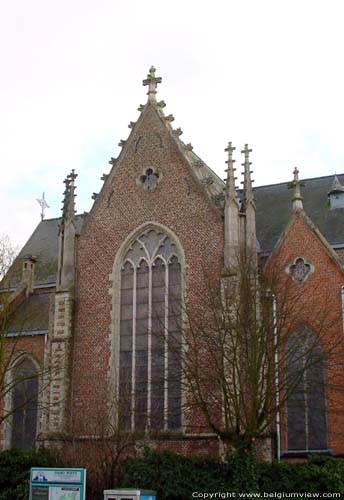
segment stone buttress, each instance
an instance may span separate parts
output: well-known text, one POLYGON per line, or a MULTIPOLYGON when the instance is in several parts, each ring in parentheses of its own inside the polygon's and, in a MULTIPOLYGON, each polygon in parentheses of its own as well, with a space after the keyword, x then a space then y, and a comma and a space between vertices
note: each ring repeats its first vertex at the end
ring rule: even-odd
POLYGON ((75 237, 76 233, 75 218, 75 187, 74 183, 77 176, 73 170, 65 180, 66 189, 64 195, 63 214, 59 230, 59 248, 53 326, 49 342, 51 377, 49 396, 48 416, 45 429, 45 440, 49 442, 60 438, 68 432, 68 420, 70 400, 71 374, 72 344, 75 289, 75 237))

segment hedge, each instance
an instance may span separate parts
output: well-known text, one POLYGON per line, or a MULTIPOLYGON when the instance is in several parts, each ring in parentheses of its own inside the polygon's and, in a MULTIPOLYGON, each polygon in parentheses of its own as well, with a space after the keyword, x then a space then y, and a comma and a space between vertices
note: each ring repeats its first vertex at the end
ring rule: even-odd
POLYGON ((35 466, 38 467, 57 467, 57 456, 51 452, 34 450, 24 451, 13 449, 4 451, 0 453, 0 500, 27 500, 29 497, 29 490, 30 468, 35 466))
MULTIPOLYGON (((236 493, 241 492, 292 493, 301 492, 318 493, 333 492, 344 494, 344 459, 312 457, 307 463, 268 463, 258 464, 250 457, 245 458, 233 456, 224 464, 216 458, 189 458, 169 452, 160 453, 147 449, 142 458, 127 458, 123 464, 123 476, 120 484, 113 484, 114 488, 125 487, 157 490, 159 500, 191 500, 193 492, 227 492, 236 493)), ((0 453, 0 500, 28 500, 29 469, 34 466, 51 467, 63 466, 63 461, 55 454, 42 451, 27 451, 11 450, 0 453)), ((104 498, 101 491, 93 491, 89 500, 104 498)), ((88 469, 87 474, 89 480, 88 491, 92 491, 92 471, 88 469)))
POLYGON ((166 451, 160 454, 147 450, 143 458, 128 458, 124 464, 123 486, 157 490, 159 500, 191 500, 193 492, 225 492, 238 493, 242 492, 291 493, 303 492, 316 493, 334 492, 344 494, 344 459, 324 458, 313 457, 306 463, 298 463, 278 462, 258 464, 250 457, 245 458, 233 456, 225 463, 221 463, 215 458, 185 458, 166 451))

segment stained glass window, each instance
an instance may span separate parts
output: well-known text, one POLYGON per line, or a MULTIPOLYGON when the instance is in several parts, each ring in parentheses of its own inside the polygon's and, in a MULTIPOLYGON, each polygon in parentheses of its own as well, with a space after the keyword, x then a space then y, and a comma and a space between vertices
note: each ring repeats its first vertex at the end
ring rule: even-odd
POLYGON ((131 430, 157 430, 178 429, 181 425, 181 367, 180 363, 181 351, 181 273, 180 256, 176 245, 168 235, 152 228, 139 235, 130 247, 123 259, 121 270, 120 332, 119 375, 119 398, 122 429, 131 430))
POLYGON ((13 373, 14 387, 12 393, 12 407, 14 411, 12 418, 12 439, 11 444, 12 448, 16 448, 25 449, 34 448, 35 444, 37 428, 38 388, 39 384, 37 370, 33 362, 29 359, 25 359, 14 368, 13 373))
POLYGON ((318 451, 327 449, 327 434, 323 354, 319 340, 315 334, 307 329, 302 329, 290 338, 287 344, 286 355, 287 365, 287 388, 290 392, 286 407, 287 413, 287 451, 318 451))

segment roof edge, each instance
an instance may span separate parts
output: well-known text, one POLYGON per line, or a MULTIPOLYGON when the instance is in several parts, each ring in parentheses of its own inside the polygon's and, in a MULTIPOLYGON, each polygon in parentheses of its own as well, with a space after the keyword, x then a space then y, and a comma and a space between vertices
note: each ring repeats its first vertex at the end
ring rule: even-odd
POLYGON ((274 255, 280 247, 288 232, 290 227, 295 219, 296 218, 300 218, 306 223, 309 228, 315 235, 325 248, 327 254, 334 262, 339 268, 344 275, 344 263, 317 227, 312 221, 309 217, 304 210, 294 210, 286 226, 280 235, 275 245, 267 259, 264 265, 264 270, 266 270, 270 263, 274 255))

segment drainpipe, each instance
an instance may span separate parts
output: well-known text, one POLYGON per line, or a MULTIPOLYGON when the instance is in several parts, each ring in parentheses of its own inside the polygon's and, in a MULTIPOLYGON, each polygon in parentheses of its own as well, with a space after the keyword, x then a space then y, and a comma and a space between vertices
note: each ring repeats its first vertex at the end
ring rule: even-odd
MULTIPOLYGON (((281 443, 280 420, 280 413, 279 406, 280 402, 279 383, 279 370, 278 347, 278 342, 277 319, 277 305, 276 296, 272 294, 272 301, 273 323, 273 329, 274 351, 275 377, 276 399, 276 405, 278 409, 276 413, 276 422, 277 460, 280 461, 281 451, 281 443)), ((344 285, 342 288, 342 305, 344 298, 344 285)))

